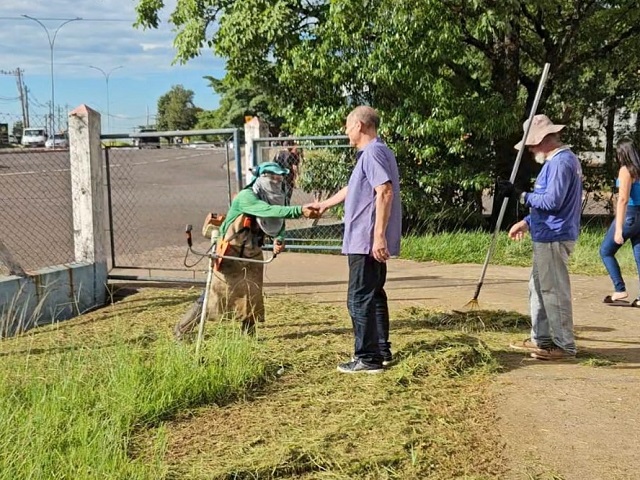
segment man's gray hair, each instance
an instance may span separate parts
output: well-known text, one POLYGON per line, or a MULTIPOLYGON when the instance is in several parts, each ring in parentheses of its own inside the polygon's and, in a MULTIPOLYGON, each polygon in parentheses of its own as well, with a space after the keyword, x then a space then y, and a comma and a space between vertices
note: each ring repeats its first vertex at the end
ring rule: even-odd
POLYGON ((354 109, 351 112, 348 116, 348 118, 358 121, 360 121, 365 125, 369 127, 373 127, 376 131, 380 125, 380 117, 377 111, 371 107, 367 106, 359 106, 354 109))

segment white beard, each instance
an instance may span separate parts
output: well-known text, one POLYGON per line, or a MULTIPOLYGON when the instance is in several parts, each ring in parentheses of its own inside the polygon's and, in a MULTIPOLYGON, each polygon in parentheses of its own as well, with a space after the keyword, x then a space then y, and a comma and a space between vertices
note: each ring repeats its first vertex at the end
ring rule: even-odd
POLYGON ((539 164, 544 164, 544 163, 546 160, 546 156, 544 153, 540 152, 534 155, 534 160, 539 164))

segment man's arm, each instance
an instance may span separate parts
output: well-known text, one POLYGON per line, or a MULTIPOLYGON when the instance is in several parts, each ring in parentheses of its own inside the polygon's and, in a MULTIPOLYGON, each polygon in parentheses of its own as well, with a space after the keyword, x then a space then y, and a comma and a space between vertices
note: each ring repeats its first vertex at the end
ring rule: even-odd
POLYGON ((331 197, 323 201, 316 204, 310 205, 313 207, 317 207, 319 210, 319 214, 322 215, 326 210, 335 206, 345 201, 347 194, 348 187, 345 187, 331 197))
POLYGON ((244 214, 252 215, 257 217, 272 218, 298 218, 303 215, 303 210, 301 206, 288 206, 272 205, 256 197, 252 192, 243 190, 234 200, 237 204, 238 209, 244 214))
POLYGON ((378 262, 385 263, 390 256, 387 246, 386 236, 386 232, 390 217, 394 194, 391 182, 387 182, 383 184, 375 187, 376 197, 376 208, 372 254, 378 262))
POLYGON ((568 192, 569 188, 571 173, 569 165, 560 165, 556 163, 551 163, 547 165, 548 170, 547 175, 547 185, 545 193, 527 193, 525 196, 525 205, 545 211, 553 212, 557 210, 561 207, 568 192))

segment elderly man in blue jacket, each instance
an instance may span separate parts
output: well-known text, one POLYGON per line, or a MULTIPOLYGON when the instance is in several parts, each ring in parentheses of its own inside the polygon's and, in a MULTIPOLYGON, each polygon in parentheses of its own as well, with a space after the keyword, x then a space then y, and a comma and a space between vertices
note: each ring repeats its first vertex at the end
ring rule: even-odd
MULTIPOLYGON (((536 180, 533 192, 520 192, 509 182, 502 182, 501 187, 504 196, 516 196, 522 204, 530 208, 530 214, 510 228, 509 237, 513 240, 520 241, 527 232, 531 233, 533 244, 533 262, 529 285, 530 304, 532 323, 531 337, 520 343, 511 344, 511 348, 530 352, 531 357, 542 360, 560 360, 575 357, 577 351, 573 331, 572 300, 568 265, 568 261, 579 235, 582 197, 582 172, 580 162, 574 153, 561 142, 559 133, 565 125, 554 125, 546 115, 535 115, 529 133, 524 144, 543 166, 536 180)), ((523 148, 522 141, 515 148, 523 148)))

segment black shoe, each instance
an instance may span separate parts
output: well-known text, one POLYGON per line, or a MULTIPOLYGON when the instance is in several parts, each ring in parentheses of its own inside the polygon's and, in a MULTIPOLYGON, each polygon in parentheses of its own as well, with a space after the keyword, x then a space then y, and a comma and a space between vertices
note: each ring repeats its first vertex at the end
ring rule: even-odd
POLYGON ((382 365, 386 367, 389 366, 393 365, 394 362, 393 357, 391 353, 387 354, 389 355, 384 355, 382 365))
POLYGON ((338 365, 337 370, 342 373, 382 373, 384 370, 382 365, 373 365, 364 363, 362 360, 358 359, 353 361, 352 361, 338 365))

